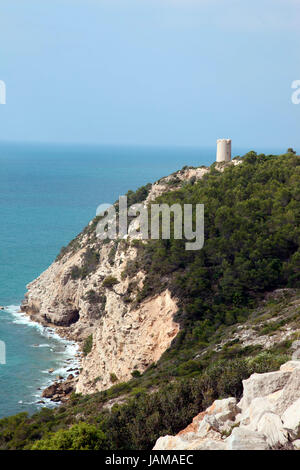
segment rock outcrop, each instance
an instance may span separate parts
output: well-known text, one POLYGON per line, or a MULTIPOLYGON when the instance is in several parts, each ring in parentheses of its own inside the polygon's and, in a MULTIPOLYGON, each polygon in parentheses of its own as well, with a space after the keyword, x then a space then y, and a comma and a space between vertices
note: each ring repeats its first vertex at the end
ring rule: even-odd
POLYGON ((99 323, 95 336, 92 351, 82 362, 83 371, 80 375, 76 389, 77 393, 92 393, 95 389, 100 390, 110 387, 117 381, 123 382, 130 379, 134 371, 142 372, 152 363, 156 363, 163 353, 170 345, 172 340, 177 334, 180 326, 174 322, 173 318, 177 310, 177 305, 175 300, 171 298, 170 292, 166 290, 161 294, 143 302, 140 306, 129 311, 124 315, 118 304, 108 302, 107 313, 99 323))
POLYGON ((73 391, 75 391, 76 383, 77 380, 71 373, 66 380, 60 380, 56 381, 47 388, 43 390, 42 394, 42 398, 47 398, 54 402, 61 403, 67 401, 73 391))
POLYGON ((122 275, 129 261, 134 260, 137 252, 136 248, 130 246, 130 243, 120 242, 116 248, 113 261, 110 261, 110 253, 116 243, 112 241, 97 248, 100 260, 95 270, 85 279, 71 279, 73 266, 82 266, 84 253, 84 249, 67 255, 55 262, 38 278, 28 285, 28 292, 22 307, 34 320, 55 328, 60 335, 83 344, 86 338, 91 335, 93 339, 91 350, 82 361, 81 372, 76 388, 76 392, 85 394, 103 390, 117 382, 129 380, 135 370, 142 372, 152 363, 156 362, 169 346, 179 330, 179 326, 173 318, 177 310, 177 303, 168 290, 137 305, 134 301, 135 297, 141 290, 143 283, 143 273, 139 272, 134 279, 122 275), (104 287, 103 281, 108 278, 113 278, 116 285, 104 287))
MULTIPOLYGON (((165 436, 158 439, 153 450, 263 450, 284 448, 295 449, 300 449, 300 361, 293 360, 282 365, 279 371, 260 374, 255 373, 248 379, 243 381, 243 398, 238 402, 234 397, 221 400, 217 400, 208 408, 195 417, 192 423, 175 436, 165 436)), ((299 344, 295 350, 299 351, 299 344)))

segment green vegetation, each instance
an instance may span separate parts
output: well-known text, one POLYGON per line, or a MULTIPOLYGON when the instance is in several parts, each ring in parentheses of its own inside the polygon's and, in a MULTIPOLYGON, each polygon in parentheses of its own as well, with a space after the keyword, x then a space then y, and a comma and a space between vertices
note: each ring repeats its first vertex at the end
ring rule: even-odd
POLYGON ((107 449, 107 439, 103 432, 95 426, 84 423, 79 423, 66 430, 60 430, 55 433, 50 433, 48 437, 42 440, 38 441, 32 446, 31 450, 87 450, 91 449, 96 450, 102 450, 107 449))
POLYGON ((83 352, 84 356, 85 356, 91 352, 93 344, 93 336, 91 335, 89 335, 85 340, 83 347, 83 352))
POLYGON ((135 370, 131 372, 132 376, 132 377, 137 378, 141 377, 141 375, 140 371, 136 370, 135 370))
POLYGON ((271 322, 267 324, 264 325, 264 326, 259 332, 260 335, 271 335, 278 330, 287 323, 287 320, 284 319, 277 322, 271 322))
POLYGON ((100 296, 95 290, 91 289, 86 293, 85 297, 85 301, 86 300, 91 303, 98 303, 100 300, 100 296))
POLYGON ((69 243, 67 247, 63 246, 60 251, 60 252, 56 258, 56 261, 60 261, 64 256, 70 252, 74 252, 78 250, 80 247, 80 242, 81 234, 79 234, 69 243))
POLYGON ((105 287, 110 288, 114 286, 114 285, 119 283, 119 281, 113 276, 109 276, 104 279, 102 284, 104 288, 105 287))
POLYGON ((99 252, 92 248, 88 247, 82 256, 82 266, 80 267, 76 266, 76 265, 72 267, 71 273, 71 277, 73 280, 86 278, 88 275, 95 271, 99 263, 100 257, 99 252))
POLYGON ((128 191, 126 195, 127 197, 127 205, 130 206, 133 204, 136 204, 141 202, 145 200, 147 197, 151 188, 151 183, 146 184, 146 185, 139 188, 134 192, 131 190, 128 191))
POLYGON ((223 174, 214 169, 199 182, 193 185, 187 185, 176 191, 167 193, 158 198, 157 202, 170 204, 205 203, 205 241, 203 249, 199 251, 186 251, 184 247, 185 240, 157 240, 140 246, 139 263, 135 262, 133 266, 136 270, 147 269, 147 278, 143 289, 138 298, 139 301, 152 294, 162 290, 169 286, 173 294, 182 300, 182 307, 180 313, 182 325, 191 325, 198 338, 206 342, 213 330, 223 324, 230 325, 245 318, 247 309, 252 306, 260 294, 281 287, 294 287, 300 285, 300 158, 292 154, 277 157, 260 155, 251 152, 244 157, 243 165, 227 167, 223 174))
MULTIPOLYGON (((220 173, 213 164, 210 172, 201 181, 184 184, 182 188, 162 195, 156 202, 172 204, 205 203, 205 244, 201 251, 186 251, 184 247, 185 240, 156 240, 136 244, 138 255, 136 260, 130 262, 122 276, 131 278, 127 294, 128 302, 136 296, 137 290, 133 280, 136 272, 142 269, 146 274, 144 289, 137 294, 136 303, 167 288, 181 301, 176 321, 180 322, 181 330, 170 347, 156 364, 151 364, 142 375, 135 369, 128 383, 116 383, 108 390, 89 396, 73 395, 70 401, 56 410, 43 410, 30 417, 24 413, 0 420, 0 449, 151 449, 156 439, 162 435, 176 433, 189 424, 194 416, 211 404, 214 399, 230 396, 241 397, 242 381, 254 372, 265 372, 278 369, 289 357, 292 338, 276 343, 267 351, 259 345, 245 347, 238 338, 233 339, 238 323, 248 324, 259 334, 274 334, 288 324, 299 328, 299 307, 293 303, 299 296, 300 278, 300 160, 290 148, 286 155, 278 156, 257 155, 252 151, 245 156, 241 165, 227 167, 220 173), (292 293, 260 303, 266 293, 282 287, 296 288, 292 293), (111 400, 115 400, 112 409, 103 406, 111 400)), ((96 249, 89 249, 84 256, 83 268, 73 267, 71 275, 81 278, 93 271, 99 261, 96 249)), ((127 194, 129 205, 144 200, 150 190, 148 186, 127 194)), ((111 288, 119 281, 110 276, 103 280, 103 287, 111 288)), ((89 336, 84 347, 85 353, 90 352, 94 339, 89 336)), ((91 233, 97 219, 82 233, 91 233)), ((89 291, 90 303, 98 293, 89 291)), ((112 372, 110 381, 117 382, 117 377, 112 372)), ((112 263, 115 253, 112 251, 109 256, 112 263)), ((76 238, 72 246, 79 243, 76 238)))
POLYGON ((115 260, 115 256, 117 251, 118 246, 118 242, 116 241, 115 241, 112 248, 111 249, 108 255, 108 261, 110 265, 113 265, 115 260))
MULTIPOLYGON (((286 360, 286 356, 262 353, 254 357, 218 361, 207 368, 197 377, 163 384, 158 391, 150 394, 142 391, 122 405, 114 405, 111 412, 102 409, 103 405, 113 394, 109 391, 83 397, 75 394, 69 402, 57 410, 45 409, 31 417, 24 413, 0 420, 0 449, 50 449, 54 450, 81 449, 117 449, 122 450, 151 449, 159 436, 167 434, 174 434, 189 424, 195 415, 206 408, 215 398, 230 396, 241 397, 242 381, 254 372, 264 372, 277 369, 286 360), (80 423, 75 422, 80 415, 80 423)), ((134 384, 118 384, 111 388, 122 392, 134 384)))
POLYGON ((101 294, 101 293, 96 292, 94 289, 90 289, 85 295, 84 299, 88 301, 91 304, 97 304, 99 305, 101 310, 103 311, 105 309, 106 301, 106 296, 101 294))
POLYGON ((118 378, 115 373, 110 373, 110 380, 113 384, 114 383, 118 381, 118 378))

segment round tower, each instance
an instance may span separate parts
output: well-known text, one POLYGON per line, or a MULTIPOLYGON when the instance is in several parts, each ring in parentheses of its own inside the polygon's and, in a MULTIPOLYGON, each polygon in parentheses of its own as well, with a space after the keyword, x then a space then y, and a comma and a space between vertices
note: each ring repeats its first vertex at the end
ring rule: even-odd
POLYGON ((216 162, 227 162, 231 161, 231 139, 218 139, 217 142, 217 147, 216 162))

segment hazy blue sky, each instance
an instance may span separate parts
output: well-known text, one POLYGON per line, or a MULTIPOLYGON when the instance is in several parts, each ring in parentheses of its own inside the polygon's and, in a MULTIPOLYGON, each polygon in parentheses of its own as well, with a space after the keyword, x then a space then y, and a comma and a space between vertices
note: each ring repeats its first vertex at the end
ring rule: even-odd
POLYGON ((217 137, 231 137, 238 146, 289 146, 300 147, 300 107, 291 103, 291 82, 300 78, 300 0, 25 0, 0 0, 0 79, 5 81, 7 86, 7 105, 0 105, 0 140, 71 142, 93 142, 118 144, 213 145, 217 137))

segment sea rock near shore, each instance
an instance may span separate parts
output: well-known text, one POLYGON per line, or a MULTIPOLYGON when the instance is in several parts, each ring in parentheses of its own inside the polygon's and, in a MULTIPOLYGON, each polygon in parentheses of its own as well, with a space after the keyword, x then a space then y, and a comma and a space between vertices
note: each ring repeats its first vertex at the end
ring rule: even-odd
POLYGON ((57 381, 52 384, 43 390, 42 397, 49 399, 54 402, 63 402, 67 400, 73 391, 75 391, 76 384, 76 380, 73 375, 70 374, 66 380, 62 381, 57 381))
POLYGON ((234 397, 221 400, 217 400, 208 408, 196 416, 191 424, 174 436, 165 436, 158 439, 153 450, 264 450, 285 448, 290 449, 300 449, 300 361, 293 360, 282 365, 279 371, 260 374, 255 373, 248 379, 243 381, 243 396, 239 403, 234 397))

